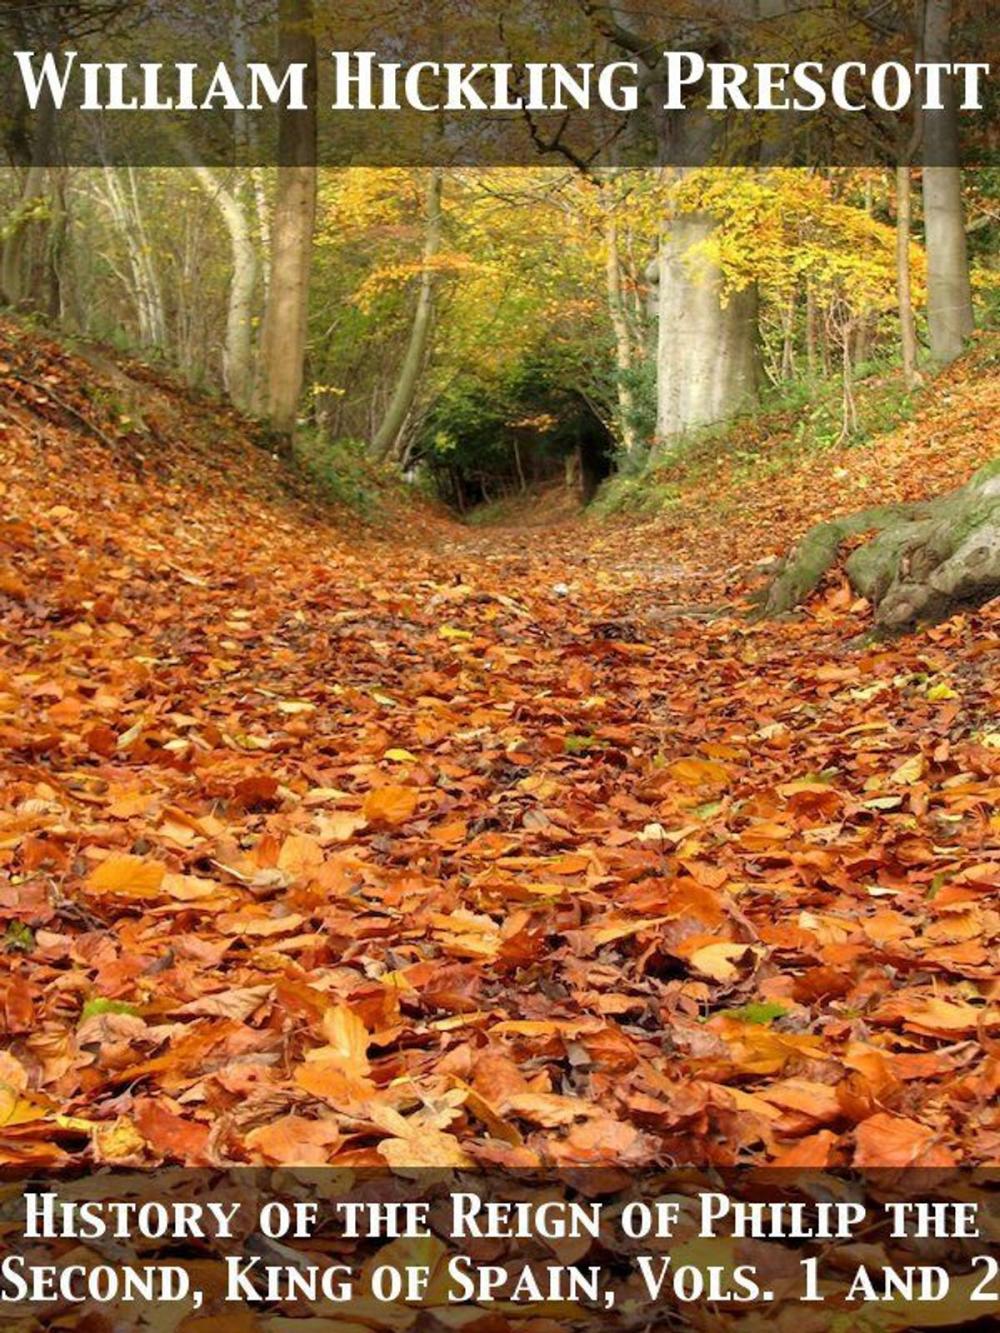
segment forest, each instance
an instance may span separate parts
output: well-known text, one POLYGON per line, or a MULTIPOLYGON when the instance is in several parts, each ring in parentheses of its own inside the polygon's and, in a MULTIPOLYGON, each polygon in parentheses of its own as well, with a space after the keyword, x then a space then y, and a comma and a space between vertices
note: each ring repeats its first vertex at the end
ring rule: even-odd
MULTIPOLYGON (((17 1172, 194 1167, 507 1170, 773 1167, 793 1171, 991 1167, 1000 1160, 998 963, 1000 864, 1000 167, 959 164, 957 108, 872 130, 895 145, 857 161, 634 164, 552 142, 526 162, 326 165, 309 110, 281 117, 277 158, 231 165, 177 139, 175 161, 121 163, 105 145, 74 157, 54 118, 0 101, 0 1164, 17 1172)), ((987 40, 988 15, 958 0, 862 6, 843 0, 852 23, 932 60, 987 40)), ((10 50, 61 49, 127 31, 132 0, 4 6, 0 32, 10 50)), ((268 1313, 163 1316, 165 1329, 449 1328, 423 1323, 276 1299, 268 1313)), ((578 4, 599 52, 644 57, 642 4, 578 4)), ((277 55, 313 67, 327 37, 309 0, 282 0, 277 55)), ((691 1313, 679 1327, 804 1329, 802 1307, 782 1297, 764 1313, 691 1313)), ((872 1329, 959 1325, 979 1318, 966 1272, 936 1320, 882 1307, 872 1329)), ((252 0, 222 5, 245 61, 252 0)), ((529 1326, 541 1333, 577 1318, 552 1302, 529 1326)), ((909 1251, 881 1234, 858 1248, 889 1261, 909 1251)), ((251 148, 253 128, 237 111, 233 134, 251 148)), ((502 1311, 481 1328, 530 1327, 502 1311)), ((828 1284, 843 1321, 846 1277, 828 1284)))

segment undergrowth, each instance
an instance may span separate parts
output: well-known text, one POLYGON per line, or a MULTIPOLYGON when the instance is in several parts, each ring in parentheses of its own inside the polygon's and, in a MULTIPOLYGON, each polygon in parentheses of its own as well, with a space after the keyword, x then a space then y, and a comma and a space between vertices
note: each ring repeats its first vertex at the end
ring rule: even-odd
POLYGON ((681 503, 682 489, 718 467, 722 457, 732 466, 734 480, 765 477, 783 471, 793 459, 808 453, 864 444, 913 417, 922 396, 922 385, 910 391, 895 368, 872 366, 869 374, 854 385, 858 426, 844 437, 842 387, 839 380, 800 382, 770 392, 760 410, 723 425, 707 428, 691 435, 681 449, 649 451, 637 460, 627 460, 619 472, 603 485, 590 508, 598 519, 622 513, 656 514, 681 503))

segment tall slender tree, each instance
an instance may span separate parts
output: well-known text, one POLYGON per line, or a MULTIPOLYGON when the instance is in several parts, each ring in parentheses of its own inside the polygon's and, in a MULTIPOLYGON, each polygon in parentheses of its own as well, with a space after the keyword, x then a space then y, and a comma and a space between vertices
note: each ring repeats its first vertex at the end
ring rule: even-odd
POLYGON ((442 235, 443 172, 438 168, 432 168, 429 173, 427 193, 425 238, 420 288, 407 348, 389 404, 371 443, 370 454, 376 461, 384 461, 391 457, 396 448, 415 398, 433 327, 437 281, 434 262, 440 250, 442 235))
MULTIPOLYGON (((928 269, 928 327, 932 356, 942 364, 958 358, 974 328, 974 320, 963 203, 956 102, 952 78, 943 78, 943 110, 930 110, 924 114, 923 131, 924 162, 923 198, 928 269)), ((951 50, 952 0, 924 0, 923 57, 927 62, 949 62, 951 50)))
POLYGON ((280 443, 288 448, 294 434, 303 389, 307 331, 308 305, 317 204, 316 34, 313 0, 279 0, 279 61, 282 71, 296 63, 306 64, 308 71, 305 111, 282 109, 279 136, 279 163, 272 221, 270 280, 261 347, 263 385, 261 409, 280 443))

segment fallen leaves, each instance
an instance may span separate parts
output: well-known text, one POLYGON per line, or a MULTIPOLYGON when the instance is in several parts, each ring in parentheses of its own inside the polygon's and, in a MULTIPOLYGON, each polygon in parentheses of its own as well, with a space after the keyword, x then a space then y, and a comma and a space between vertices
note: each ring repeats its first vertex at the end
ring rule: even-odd
POLYGON ((94 893, 106 893, 141 899, 157 897, 167 868, 163 864, 132 855, 113 853, 98 865, 87 878, 87 887, 94 893))
POLYGON ((419 793, 412 788, 390 784, 374 790, 365 797, 363 808, 364 817, 370 824, 382 824, 392 826, 404 824, 412 817, 419 803, 419 793))
MULTIPOLYGON (((995 1161, 1000 1153, 997 991, 1000 765, 992 664, 1000 642, 996 605, 899 642, 851 647, 864 613, 836 595, 782 626, 660 614, 662 606, 738 597, 759 554, 801 531, 830 459, 760 485, 735 523, 733 482, 720 473, 663 525, 550 529, 527 549, 521 533, 464 529, 412 507, 402 529, 379 540, 290 497, 281 465, 247 444, 237 419, 170 397, 187 425, 140 478, 87 437, 27 414, 3 425, 8 519, 0 523, 0 742, 6 755, 0 814, 0 1156, 3 1163, 408 1166, 769 1162, 788 1166, 911 1165, 995 1161)), ((894 501, 959 465, 944 413, 879 483, 894 501)), ((46 359, 69 401, 81 370, 33 340, 3 352, 46 359)), ((962 468, 988 446, 970 430, 957 441, 962 468)), ((1000 387, 991 380, 975 391, 1000 410, 1000 387)))
POLYGON ((953 1159, 950 1154, 932 1151, 936 1136, 932 1129, 912 1119, 880 1112, 863 1122, 856 1131, 856 1148, 853 1161, 857 1167, 890 1167, 903 1168, 953 1165, 953 1159))

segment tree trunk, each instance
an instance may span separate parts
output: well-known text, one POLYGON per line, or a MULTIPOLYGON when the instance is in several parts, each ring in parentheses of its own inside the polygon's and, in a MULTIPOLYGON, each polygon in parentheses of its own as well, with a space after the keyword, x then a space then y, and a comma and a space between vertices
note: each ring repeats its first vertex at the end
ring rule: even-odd
POLYGON ((806 293, 806 350, 808 375, 810 379, 815 378, 817 370, 818 316, 815 295, 812 285, 808 283, 806 293))
POLYGON ((161 283, 155 261, 155 251, 149 240, 136 173, 132 167, 121 170, 104 167, 102 173, 102 197, 123 242, 129 262, 129 288, 135 304, 138 339, 142 348, 165 350, 168 344, 168 328, 161 283))
POLYGON ((387 460, 396 446, 414 401, 430 339, 435 307, 436 279, 433 263, 441 248, 443 175, 441 169, 431 169, 428 187, 425 242, 420 290, 408 346, 391 399, 370 446, 370 457, 379 462, 387 460))
POLYGON ((35 282, 39 270, 36 261, 47 249, 51 215, 51 174, 44 164, 49 160, 56 134, 56 112, 51 99, 44 99, 35 120, 30 161, 24 174, 21 195, 16 208, 3 229, 0 256, 0 290, 6 303, 15 308, 39 308, 45 304, 45 295, 35 282))
POLYGON ((0 264, 0 284, 5 302, 14 309, 32 304, 38 294, 30 291, 29 275, 31 266, 28 261, 31 252, 33 235, 45 221, 45 190, 46 172, 44 168, 33 166, 27 170, 18 207, 6 228, 0 264))
POLYGON ((787 299, 783 320, 783 337, 780 376, 783 381, 790 381, 795 379, 795 323, 797 311, 797 290, 793 288, 787 299))
POLYGON ((911 173, 908 164, 896 167, 897 220, 896 225, 896 268, 901 347, 905 382, 911 389, 917 382, 917 340, 912 298, 910 251, 911 241, 912 207, 911 173))
POLYGON ((661 250, 657 368, 658 390, 657 435, 670 447, 692 431, 725 421, 756 400, 758 389, 757 291, 752 287, 723 299, 721 271, 699 251, 711 238, 715 223, 707 214, 691 214, 672 219, 661 250))
MULTIPOLYGON (((959 152, 956 104, 952 77, 945 76, 942 81, 944 110, 923 113, 923 142, 924 152, 923 193, 927 258, 928 324, 932 356, 941 364, 953 361, 963 352, 966 340, 975 329, 968 260, 959 152)), ((925 0, 923 57, 926 62, 949 62, 951 57, 952 0, 925 0)))
POLYGON ((769 589, 764 606, 767 615, 786 612, 806 599, 837 559, 842 545, 848 538, 875 534, 848 558, 845 568, 853 589, 875 606, 877 626, 887 630, 902 630, 919 622, 938 621, 959 606, 980 604, 1000 593, 1000 459, 979 470, 965 486, 934 501, 868 510, 813 527, 800 542, 769 589))
POLYGON ((233 404, 243 411, 250 410, 254 384, 253 351, 253 308, 257 284, 258 266, 254 242, 241 194, 227 189, 207 167, 197 165, 195 172, 199 183, 218 209, 229 234, 232 265, 228 299, 226 332, 223 359, 224 378, 227 392, 233 404))
POLYGON ((280 65, 282 74, 292 62, 305 63, 309 69, 306 95, 307 111, 282 111, 279 134, 279 163, 271 233, 271 275, 261 348, 264 380, 262 409, 276 436, 290 448, 297 420, 304 378, 311 262, 317 203, 316 138, 316 43, 313 0, 280 0, 280 65))
POLYGON ((606 277, 608 309, 615 338, 616 358, 616 386, 622 447, 627 455, 634 450, 637 440, 634 394, 631 379, 633 371, 633 346, 623 297, 617 223, 613 210, 609 205, 605 223, 606 277))

